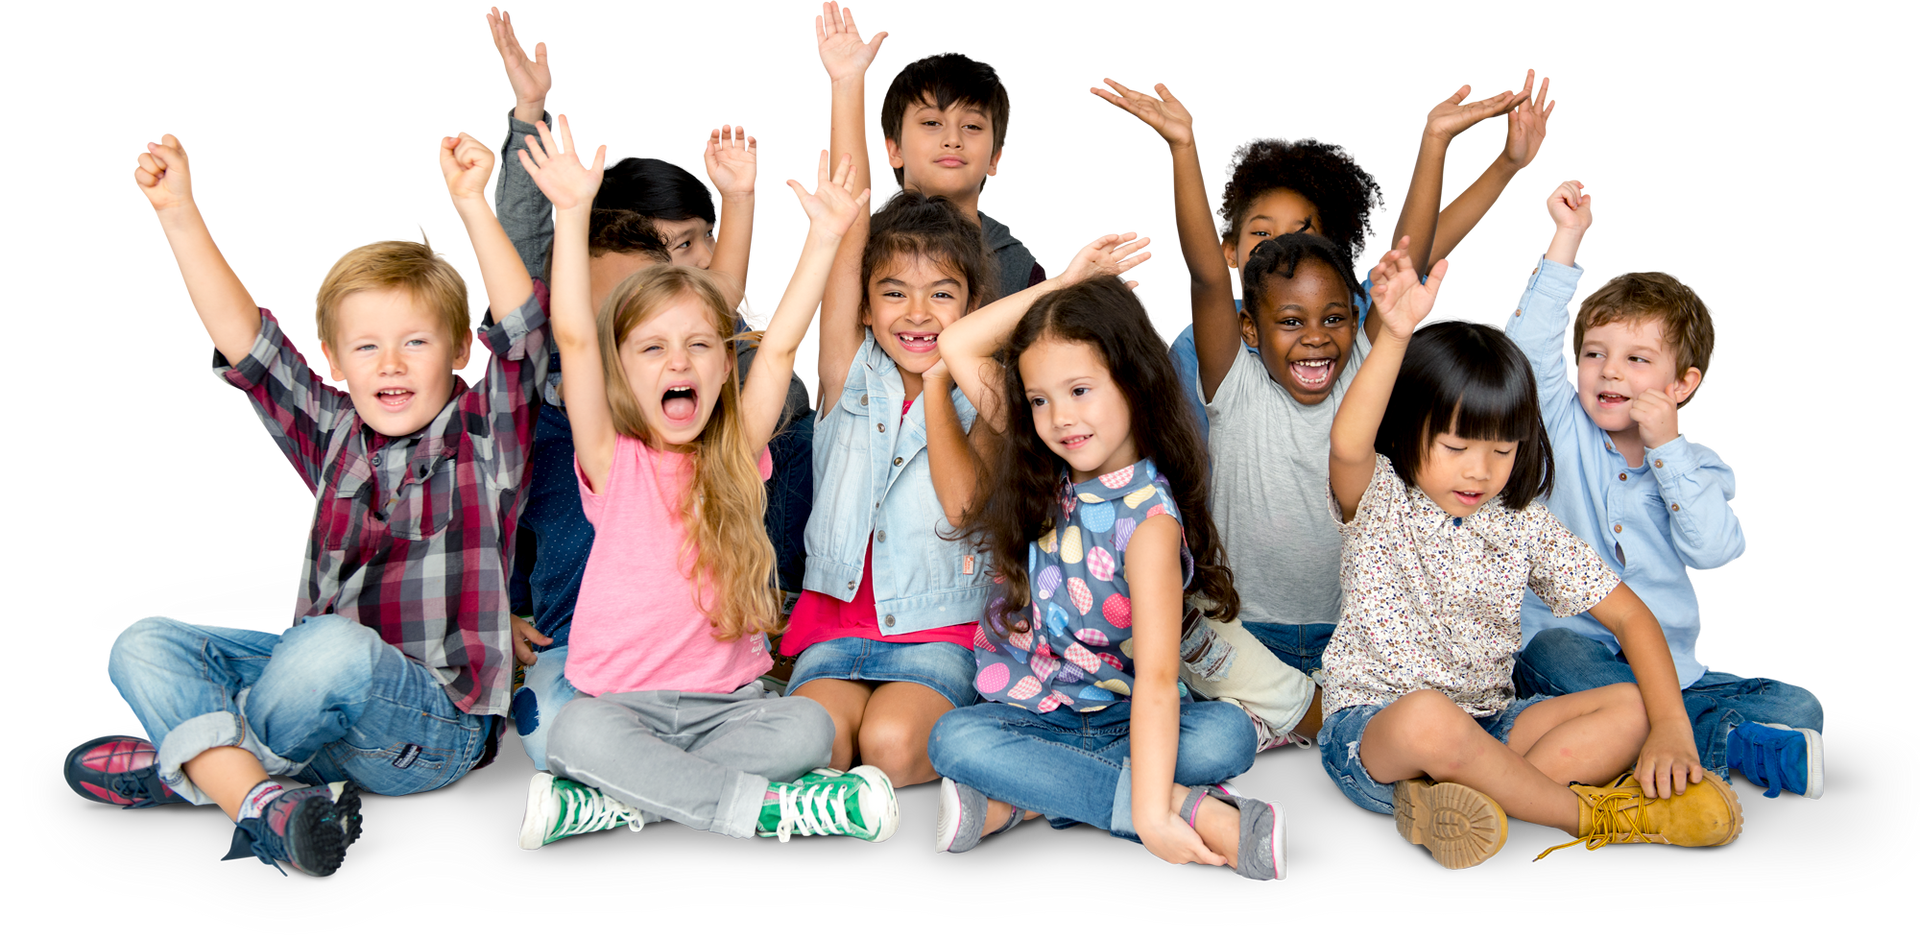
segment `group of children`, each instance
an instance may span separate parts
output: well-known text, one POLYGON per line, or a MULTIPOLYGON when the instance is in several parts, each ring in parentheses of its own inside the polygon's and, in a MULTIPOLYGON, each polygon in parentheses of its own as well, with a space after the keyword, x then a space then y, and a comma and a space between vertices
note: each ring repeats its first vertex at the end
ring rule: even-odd
POLYGON ((738 837, 836 834, 884 841, 900 824, 893 786, 941 782, 936 849, 959 854, 1026 820, 1099 826, 1170 861, 1226 865, 1254 880, 1286 875, 1283 812, 1229 785, 1264 748, 1316 744, 1332 781, 1452 869, 1482 863, 1504 843, 1508 815, 1562 829, 1583 843, 1728 844, 1742 827, 1732 770, 1767 789, 1821 795, 1821 708, 1800 687, 1706 670, 1693 654, 1701 616, 1685 570, 1723 565, 1743 550, 1730 469, 1676 425, 1710 362, 1713 325, 1697 295, 1664 273, 1617 276, 1570 313, 1591 201, 1570 181, 1548 199, 1554 234, 1505 330, 1459 322, 1428 324, 1451 252, 1540 148, 1548 118, 1547 83, 1465 104, 1465 87, 1430 113, 1392 248, 1362 281, 1353 267, 1381 190, 1338 145, 1258 139, 1237 151, 1215 232, 1187 108, 1162 85, 1150 96, 1112 81, 1092 92, 1143 121, 1171 147, 1179 244, 1192 282, 1192 325, 1168 349, 1123 276, 1149 256, 1133 233, 1096 238, 1052 276, 978 203, 1007 136, 1008 94, 991 67, 952 53, 912 62, 887 89, 880 120, 899 194, 870 214, 864 80, 886 34, 862 40, 850 12, 826 3, 815 31, 831 87, 831 132, 811 188, 789 181, 810 223, 798 264, 763 332, 744 331, 757 143, 733 126, 710 133, 705 164, 721 203, 679 166, 577 151, 566 118, 549 119, 546 49, 527 57, 503 13, 487 17, 516 95, 493 211, 484 196, 494 154, 470 135, 443 139, 440 164, 479 261, 490 311, 478 333, 492 355, 477 387, 454 375, 472 353, 465 283, 423 243, 382 242, 351 250, 325 277, 316 305, 328 386, 231 272, 194 206, 186 151, 168 135, 136 167, 215 348, 214 374, 241 389, 318 500, 293 626, 278 634, 142 619, 116 641, 108 669, 148 734, 84 742, 63 766, 76 793, 107 805, 218 804, 235 822, 232 853, 327 876, 361 832, 361 795, 431 791, 489 763, 510 724, 534 763, 520 845, 667 820, 738 837), (1486 173, 1443 210, 1439 182, 1449 140, 1480 120, 1506 114, 1508 142, 1486 173), (817 397, 795 379, 795 358, 818 311, 817 397))

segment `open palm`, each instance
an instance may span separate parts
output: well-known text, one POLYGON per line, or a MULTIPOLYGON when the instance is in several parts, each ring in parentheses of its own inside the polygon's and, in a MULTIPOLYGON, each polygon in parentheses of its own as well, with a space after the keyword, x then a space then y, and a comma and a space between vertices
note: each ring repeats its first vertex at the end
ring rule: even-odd
POLYGON ((844 234, 852 224, 865 210, 870 197, 870 190, 852 191, 852 155, 845 155, 830 174, 828 151, 822 150, 820 155, 816 189, 811 193, 797 181, 789 179, 787 183, 794 191, 814 227, 837 236, 844 234))
POLYGON ((544 122, 537 123, 538 139, 530 135, 526 138, 527 148, 518 152, 523 166, 557 210, 567 210, 590 204, 599 187, 603 174, 606 146, 599 147, 591 166, 582 165, 574 145, 566 115, 558 117, 559 138, 544 122))
POLYGON ((836 81, 864 73, 876 55, 888 33, 878 32, 870 42, 862 42, 850 8, 842 9, 837 2, 827 2, 822 5, 822 16, 816 18, 816 32, 821 60, 831 79, 836 81))
POLYGON ((1154 129, 1170 144, 1178 146, 1190 145, 1193 141, 1192 116, 1184 106, 1167 88, 1165 84, 1155 84, 1155 90, 1159 98, 1135 91, 1112 79, 1102 79, 1112 90, 1090 88, 1092 93, 1132 114, 1154 129))
POLYGON ((744 128, 727 125, 711 131, 704 158, 709 177, 723 197, 753 194, 757 170, 757 140, 746 135, 744 128))
POLYGON ((1547 100, 1550 79, 1542 78, 1537 95, 1533 93, 1534 72, 1530 69, 1516 105, 1508 111, 1508 132, 1504 154, 1507 160, 1520 167, 1528 165, 1537 154, 1546 134, 1547 121, 1553 110, 1555 102, 1547 100))

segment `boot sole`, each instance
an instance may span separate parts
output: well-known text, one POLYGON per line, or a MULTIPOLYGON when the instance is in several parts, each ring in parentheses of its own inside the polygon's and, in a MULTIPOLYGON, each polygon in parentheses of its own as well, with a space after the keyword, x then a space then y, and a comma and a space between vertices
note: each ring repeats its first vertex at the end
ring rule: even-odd
POLYGON ((1507 840, 1508 824, 1504 810, 1489 797, 1478 791, 1460 784, 1425 780, 1406 780, 1394 784, 1394 815, 1399 834, 1411 843, 1425 847, 1445 869, 1463 869, 1478 865, 1499 851, 1507 840))
POLYGON ((358 789, 351 781, 329 783, 330 792, 340 824, 343 836, 342 849, 350 846, 359 839, 362 830, 361 801, 358 789))
POLYGON ((342 865, 346 847, 344 832, 336 811, 315 797, 297 807, 288 822, 288 829, 282 840, 289 862, 300 870, 315 876, 329 876, 342 865))
POLYGON ((1715 844, 1705 844, 1700 846, 1723 846, 1737 840, 1743 829, 1743 810, 1736 792, 1729 783, 1714 772, 1709 771, 1704 773, 1704 782, 1695 784, 1704 784, 1712 788, 1725 799, 1730 812, 1731 830, 1725 839, 1715 844))

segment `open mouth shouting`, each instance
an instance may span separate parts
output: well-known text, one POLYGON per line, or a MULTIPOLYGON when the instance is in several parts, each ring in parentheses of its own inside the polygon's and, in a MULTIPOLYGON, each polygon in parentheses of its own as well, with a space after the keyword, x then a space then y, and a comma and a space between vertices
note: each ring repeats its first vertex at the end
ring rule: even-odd
POLYGON ((1312 391, 1324 390, 1330 386, 1335 374, 1336 359, 1329 357, 1297 360, 1288 363, 1289 370, 1293 378, 1303 390, 1312 391))
POLYGON ((698 392, 691 384, 680 384, 668 387, 661 397, 661 412, 670 425, 681 426, 689 424, 696 418, 698 411, 698 392))

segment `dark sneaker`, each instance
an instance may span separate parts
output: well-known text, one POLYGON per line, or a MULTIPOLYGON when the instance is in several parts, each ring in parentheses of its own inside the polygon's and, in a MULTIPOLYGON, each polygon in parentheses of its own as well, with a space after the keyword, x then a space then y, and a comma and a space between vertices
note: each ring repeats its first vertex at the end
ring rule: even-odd
POLYGON ((73 749, 64 760, 64 775, 69 786, 86 800, 129 808, 141 808, 161 804, 186 803, 186 799, 175 793, 160 780, 157 765, 157 750, 148 740, 130 736, 114 735, 93 739, 73 749))
MULTIPOLYGON (((321 785, 290 790, 268 803, 262 817, 238 820, 230 852, 221 859, 234 859, 252 855, 271 866, 283 862, 302 872, 317 876, 331 875, 341 864, 347 844, 346 834, 333 799, 333 785, 321 785)), ((352 793, 351 782, 343 782, 343 792, 352 793)))
POLYGON ((1824 760, 1821 734, 1813 730, 1748 721, 1737 725, 1728 733, 1727 768, 1740 770, 1749 781, 1766 789, 1764 797, 1777 798, 1783 789, 1813 799, 1821 798, 1824 788, 1824 760))
POLYGON ((335 805, 336 813, 342 831, 343 839, 342 848, 349 846, 359 838, 362 826, 361 807, 361 800, 356 786, 350 781, 328 783, 326 787, 335 805))

